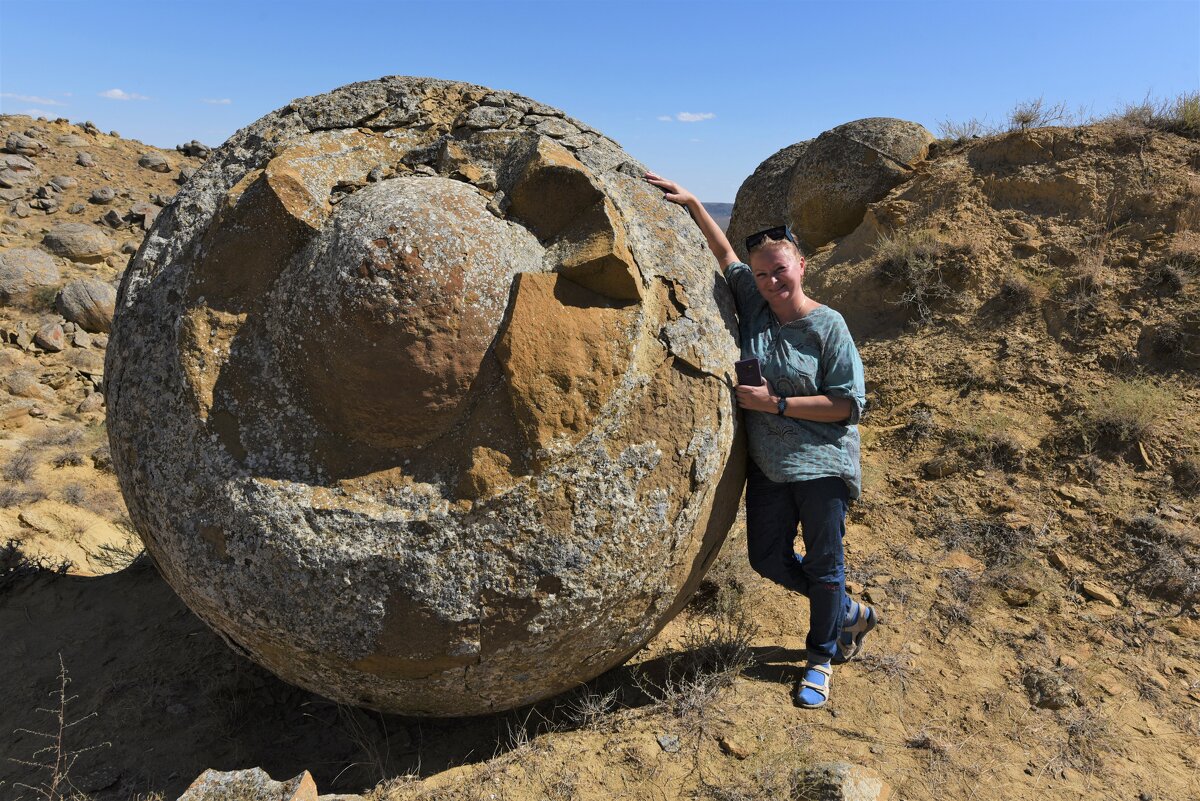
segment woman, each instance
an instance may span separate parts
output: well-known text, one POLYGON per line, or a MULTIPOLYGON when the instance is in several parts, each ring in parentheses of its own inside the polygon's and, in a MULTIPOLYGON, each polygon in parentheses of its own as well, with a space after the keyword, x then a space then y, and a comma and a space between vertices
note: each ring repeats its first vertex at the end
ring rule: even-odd
POLYGON ((687 207, 721 266, 737 303, 742 358, 758 358, 763 379, 761 386, 737 385, 737 400, 745 415, 749 445, 746 509, 749 562, 760 575, 810 598, 810 615, 806 666, 794 696, 797 704, 808 709, 823 706, 829 698, 833 664, 850 660, 860 651, 864 637, 878 623, 874 609, 850 599, 845 591, 843 538, 848 504, 862 492, 857 425, 865 403, 864 377, 860 357, 841 315, 808 297, 801 286, 807 263, 789 228, 781 225, 746 238, 750 264, 741 263, 723 232, 695 196, 675 183, 649 172, 644 179, 665 192, 665 200, 687 207), (797 557, 794 545, 798 526, 803 536, 804 554, 797 557))

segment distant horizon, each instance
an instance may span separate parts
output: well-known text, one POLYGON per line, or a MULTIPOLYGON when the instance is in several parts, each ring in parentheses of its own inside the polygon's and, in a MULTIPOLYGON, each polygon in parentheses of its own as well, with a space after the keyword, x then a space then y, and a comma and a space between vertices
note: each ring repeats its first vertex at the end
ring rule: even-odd
POLYGON ((1016 104, 1040 98, 1073 112, 1100 117, 1148 96, 1167 100, 1200 87, 1200 0, 1078 0, 946 2, 746 2, 733 13, 727 4, 702 0, 469 2, 465 0, 388 4, 343 0, 335 8, 312 0, 245 4, 216 0, 161 4, 152 14, 128 18, 85 0, 0 0, 0 113, 69 118, 165 149, 195 139, 217 147, 239 129, 298 97, 320 94, 348 83, 394 74, 444 77, 516 92, 555 107, 605 133, 641 162, 712 202, 732 202, 742 181, 777 150, 864 116, 896 117, 920 123, 936 135, 942 122, 977 119, 998 126, 1016 104), (138 46, 97 47, 99 41, 138 46))

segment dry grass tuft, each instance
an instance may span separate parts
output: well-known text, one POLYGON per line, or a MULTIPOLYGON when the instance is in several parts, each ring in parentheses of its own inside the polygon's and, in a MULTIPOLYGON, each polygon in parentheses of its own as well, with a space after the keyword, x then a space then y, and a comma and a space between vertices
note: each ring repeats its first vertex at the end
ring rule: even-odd
POLYGON ((899 287, 901 295, 897 303, 909 310, 919 324, 930 322, 935 307, 955 299, 958 295, 949 281, 966 273, 973 248, 969 243, 949 241, 930 229, 911 232, 901 231, 890 237, 883 237, 875 247, 876 274, 882 281, 899 287))
POLYGON ((1148 596, 1165 598, 1179 604, 1180 615, 1194 610, 1200 605, 1200 553, 1194 545, 1168 528, 1159 518, 1149 514, 1138 514, 1126 522, 1127 550, 1137 558, 1137 564, 1127 573, 1128 589, 1137 589, 1148 596))
POLYGON ((1132 104, 1128 104, 1107 120, 1147 129, 1178 134, 1183 136, 1194 137, 1200 136, 1200 92, 1188 92, 1169 99, 1157 99, 1148 94, 1141 102, 1132 104))
POLYGON ((1072 124, 1079 121, 1072 117, 1064 103, 1047 104, 1042 96, 1032 100, 1018 102, 1008 114, 1009 131, 1014 131, 1065 124, 1072 124))
POLYGON ((1115 380, 1106 390, 1094 392, 1083 398, 1084 433, 1102 444, 1128 446, 1145 439, 1155 432, 1157 423, 1166 412, 1173 408, 1173 396, 1166 390, 1145 379, 1115 380))

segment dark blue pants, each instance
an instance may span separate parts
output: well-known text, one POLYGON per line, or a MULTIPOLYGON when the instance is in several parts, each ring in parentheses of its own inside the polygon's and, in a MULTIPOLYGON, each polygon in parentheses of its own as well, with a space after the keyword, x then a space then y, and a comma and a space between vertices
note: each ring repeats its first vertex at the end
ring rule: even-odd
POLYGON ((829 477, 786 483, 777 483, 767 478, 752 460, 748 460, 746 507, 748 553, 751 567, 762 576, 809 598, 810 604, 809 630, 806 641, 809 661, 828 662, 834 655, 844 619, 849 611, 850 601, 846 594, 843 541, 849 498, 847 487, 841 478, 829 477), (802 562, 795 554, 795 541, 798 527, 802 533, 804 549, 802 562))

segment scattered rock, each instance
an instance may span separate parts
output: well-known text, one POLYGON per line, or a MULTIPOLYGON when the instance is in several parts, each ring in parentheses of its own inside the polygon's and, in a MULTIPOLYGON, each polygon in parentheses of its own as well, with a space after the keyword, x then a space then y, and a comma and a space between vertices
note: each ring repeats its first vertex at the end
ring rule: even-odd
POLYGON ((172 171, 173 167, 168 159, 160 153, 155 152, 145 153, 140 155, 138 161, 138 165, 144 168, 157 172, 164 173, 168 173, 172 171))
MULTIPOLYGON (((90 456, 95 469, 103 472, 112 473, 113 470, 110 447, 106 444, 97 448, 90 456)), ((92 393, 98 396, 99 393, 92 393)))
POLYGON ((115 250, 116 244, 100 228, 84 223, 63 223, 50 230, 43 239, 43 244, 50 252, 77 262, 90 263, 98 263, 115 250))
POLYGON ((96 189, 91 192, 88 199, 91 202, 97 204, 107 204, 112 202, 116 196, 115 190, 112 187, 104 186, 96 189))
POLYGON ((1063 677, 1054 671, 1041 667, 1034 666, 1026 669, 1023 679, 1023 683, 1029 695, 1031 702, 1038 707, 1052 709, 1063 709, 1076 706, 1080 703, 1079 693, 1063 677))
POLYGON ((180 152, 189 157, 207 159, 212 152, 211 148, 194 139, 189 142, 175 146, 176 151, 180 152))
POLYGON ((656 739, 661 749, 667 753, 677 753, 680 749, 680 739, 675 735, 665 733, 657 736, 656 739))
POLYGON ((743 760, 749 757, 753 752, 749 747, 738 738, 731 734, 723 734, 718 739, 718 744, 723 752, 739 760, 743 760))
POLYGON ((83 137, 73 133, 69 133, 58 136, 56 143, 60 146, 73 148, 76 147, 85 147, 90 145, 90 141, 83 137))
POLYGON ((820 801, 888 801, 892 796, 892 787, 876 772, 869 768, 844 762, 822 763, 806 769, 798 776, 796 797, 820 801))
POLYGON ((25 156, 38 156, 47 146, 39 140, 21 133, 13 132, 7 137, 4 148, 5 152, 25 156))
POLYGON ((1122 603, 1115 593, 1103 585, 1093 580, 1085 580, 1080 584, 1080 588, 1084 595, 1091 599, 1115 608, 1121 607, 1122 603))
POLYGON ((23 156, 12 154, 0 155, 0 188, 11 188, 23 185, 40 176, 40 171, 33 163, 23 156))
POLYGON ((66 347, 64 331, 59 323, 47 323, 39 328, 34 337, 34 344, 44 351, 52 353, 61 352, 66 347))
POLYGON ((142 226, 145 230, 149 230, 161 209, 152 203, 140 202, 134 204, 126 218, 142 226))
POLYGON ((82 203, 76 202, 70 205, 67 210, 69 214, 77 214, 81 213, 86 210, 86 206, 82 203))
POLYGON ((177 183, 182 184, 186 183, 195 173, 195 168, 188 166, 180 167, 179 173, 175 179, 177 183))
POLYGON ((101 222, 114 230, 118 230, 128 225, 128 220, 119 211, 110 208, 101 218, 101 222))
POLYGON ((94 156, 87 152, 78 152, 76 159, 76 163, 80 166, 87 168, 95 167, 96 163, 94 156))
POLYGON ((944 478, 959 472, 962 468, 961 463, 951 455, 941 455, 928 460, 922 467, 925 476, 929 478, 944 478))
POLYGON ((55 400, 57 396, 53 390, 39 382, 36 376, 31 373, 22 370, 10 374, 4 382, 8 393, 16 397, 47 401, 55 400))
POLYGON ((74 323, 90 333, 108 332, 111 328, 116 299, 116 291, 110 284, 94 279, 77 279, 65 285, 56 298, 56 306, 60 314, 67 320, 74 323))
POLYGON ((0 303, 10 303, 16 300, 28 300, 35 291, 42 288, 55 286, 61 279, 61 274, 56 260, 42 250, 33 248, 13 248, 0 251, 0 303))
POLYGON ((76 187, 78 184, 78 180, 70 176, 58 175, 60 176, 55 176, 50 179, 50 184, 57 188, 57 189, 64 190, 76 187))
POLYGON ((306 771, 285 782, 274 781, 261 767, 242 770, 224 772, 208 769, 192 782, 178 801, 318 801, 317 787, 310 773, 306 771))

